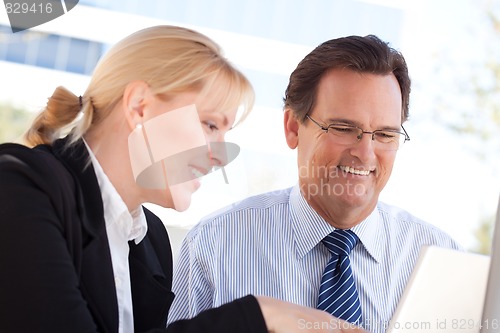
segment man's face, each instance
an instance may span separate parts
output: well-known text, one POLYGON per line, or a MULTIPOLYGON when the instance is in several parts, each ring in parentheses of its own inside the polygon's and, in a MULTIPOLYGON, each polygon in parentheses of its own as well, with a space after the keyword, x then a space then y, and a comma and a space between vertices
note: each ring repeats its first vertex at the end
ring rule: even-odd
MULTIPOLYGON (((330 223, 338 228, 350 228, 368 216, 375 207, 380 193, 386 184, 391 174, 396 152, 379 149, 369 134, 365 134, 359 142, 348 145, 335 143, 331 133, 326 133, 309 119, 301 123, 294 119, 290 112, 285 113, 285 129, 288 143, 291 148, 298 147, 299 184, 304 197, 311 206, 330 223)), ((381 129, 401 129, 401 94, 399 85, 394 75, 376 75, 339 69, 335 69, 327 73, 320 81, 315 105, 309 116, 325 127, 332 123, 357 126, 365 131, 373 131, 381 129)))

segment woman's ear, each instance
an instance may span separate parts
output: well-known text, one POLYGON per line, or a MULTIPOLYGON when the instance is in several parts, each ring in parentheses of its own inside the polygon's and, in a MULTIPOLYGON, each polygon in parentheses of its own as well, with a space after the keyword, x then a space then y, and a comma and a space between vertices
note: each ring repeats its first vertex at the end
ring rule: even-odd
POLYGON ((134 129, 138 125, 143 123, 144 110, 146 103, 146 96, 149 90, 149 86, 146 82, 142 81, 133 81, 129 83, 125 88, 122 100, 122 107, 124 111, 126 119, 131 129, 134 129))
POLYGON ((295 149, 298 145, 299 138, 298 134, 299 128, 299 122, 295 117, 291 109, 286 109, 284 113, 284 127, 286 140, 288 145, 291 149, 295 149))

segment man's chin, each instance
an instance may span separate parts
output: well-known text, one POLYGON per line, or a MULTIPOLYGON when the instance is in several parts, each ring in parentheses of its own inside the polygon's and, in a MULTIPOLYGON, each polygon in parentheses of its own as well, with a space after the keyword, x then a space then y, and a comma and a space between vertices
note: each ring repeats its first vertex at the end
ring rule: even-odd
POLYGON ((353 207, 360 207, 366 205, 369 201, 369 200, 366 195, 354 195, 350 194, 352 195, 344 195, 336 196, 337 200, 343 204, 343 205, 353 207))

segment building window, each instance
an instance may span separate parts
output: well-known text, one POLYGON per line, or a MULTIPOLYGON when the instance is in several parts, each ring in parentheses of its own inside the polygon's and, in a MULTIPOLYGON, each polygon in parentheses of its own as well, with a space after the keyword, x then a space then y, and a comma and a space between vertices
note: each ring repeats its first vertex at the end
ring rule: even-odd
POLYGON ((0 60, 58 70, 86 75, 90 75, 102 54, 104 50, 104 44, 97 42, 82 39, 50 34, 29 30, 13 33, 9 27, 4 25, 0 25, 0 60))

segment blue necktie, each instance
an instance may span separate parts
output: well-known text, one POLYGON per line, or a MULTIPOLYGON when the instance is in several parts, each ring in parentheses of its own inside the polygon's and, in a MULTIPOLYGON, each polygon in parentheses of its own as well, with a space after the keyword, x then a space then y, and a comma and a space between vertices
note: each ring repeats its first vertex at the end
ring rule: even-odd
POLYGON ((361 324, 361 308, 355 283, 350 265, 349 254, 358 241, 358 237, 350 230, 345 230, 337 229, 325 237, 322 241, 324 245, 328 248, 332 256, 326 267, 322 277, 320 288, 317 308, 328 312, 334 316, 352 323, 361 324))

